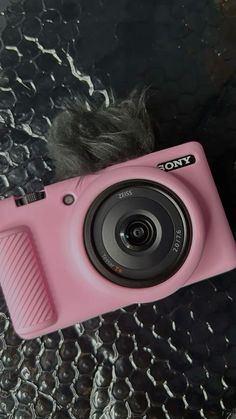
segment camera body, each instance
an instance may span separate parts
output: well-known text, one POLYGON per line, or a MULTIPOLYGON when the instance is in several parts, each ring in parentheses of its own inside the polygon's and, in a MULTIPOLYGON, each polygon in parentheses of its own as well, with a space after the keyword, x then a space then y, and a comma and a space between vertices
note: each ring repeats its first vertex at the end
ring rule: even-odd
POLYGON ((133 303, 145 303, 164 298, 182 287, 236 268, 236 246, 202 147, 198 142, 190 142, 175 147, 152 153, 142 157, 109 167, 94 174, 71 179, 47 186, 43 191, 21 197, 12 197, 2 200, 0 204, 1 229, 0 234, 0 282, 15 330, 22 338, 29 339, 43 335, 133 303))

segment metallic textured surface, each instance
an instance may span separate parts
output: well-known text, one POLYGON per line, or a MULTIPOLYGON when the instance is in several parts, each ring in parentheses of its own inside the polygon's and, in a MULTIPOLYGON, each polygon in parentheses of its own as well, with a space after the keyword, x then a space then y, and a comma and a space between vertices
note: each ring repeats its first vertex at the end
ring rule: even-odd
MULTIPOLYGON (((64 98, 78 94, 93 95, 99 100, 107 100, 107 91, 112 87, 118 96, 124 96, 137 84, 153 85, 153 105, 151 110, 161 124, 161 146, 177 144, 185 140, 199 138, 205 147, 232 227, 235 232, 236 192, 235 94, 236 90, 235 68, 236 12, 234 0, 135 0, 34 0, 0 0, 0 193, 1 197, 38 190, 52 179, 52 166, 47 156, 46 133, 64 98)), ((187 288, 158 303, 132 306, 83 323, 43 338, 25 342, 14 334, 3 297, 0 308, 0 418, 80 418, 103 419, 118 418, 151 419, 174 418, 234 418, 236 405, 236 330, 235 323, 236 301, 235 271, 187 288)))

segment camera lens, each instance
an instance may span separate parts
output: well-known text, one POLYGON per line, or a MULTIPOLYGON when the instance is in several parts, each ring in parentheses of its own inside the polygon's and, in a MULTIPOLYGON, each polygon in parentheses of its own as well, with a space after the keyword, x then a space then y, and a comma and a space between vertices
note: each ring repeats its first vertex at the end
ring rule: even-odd
POLYGON ((184 205, 175 193, 157 183, 140 180, 132 180, 132 184, 128 181, 118 183, 109 188, 97 197, 89 209, 84 223, 84 241, 86 250, 92 264, 105 278, 122 286, 133 287, 149 287, 165 281, 169 278, 182 266, 189 252, 191 241, 191 225, 188 213, 184 205))
POLYGON ((138 216, 136 217, 132 217, 121 226, 119 234, 122 241, 125 247, 132 250, 141 251, 151 246, 155 238, 156 234, 155 227, 151 220, 146 217, 138 216))
POLYGON ((134 222, 129 225, 128 226, 125 232, 125 238, 129 244, 130 245, 137 245, 137 246, 145 244, 148 240, 150 235, 150 232, 147 224, 139 222, 134 222))

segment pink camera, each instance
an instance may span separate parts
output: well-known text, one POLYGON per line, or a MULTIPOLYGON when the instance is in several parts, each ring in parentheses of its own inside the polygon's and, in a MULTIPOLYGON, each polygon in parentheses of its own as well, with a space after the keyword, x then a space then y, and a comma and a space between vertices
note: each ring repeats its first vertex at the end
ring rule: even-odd
POLYGON ((13 197, 3 200, 0 204, 1 231, 0 236, 0 282, 16 332, 26 339, 40 336, 112 310, 135 303, 148 302, 166 297, 182 287, 229 270, 236 267, 236 247, 202 147, 196 141, 150 154, 143 157, 107 168, 93 175, 71 179, 48 186, 42 191, 20 197, 13 197))

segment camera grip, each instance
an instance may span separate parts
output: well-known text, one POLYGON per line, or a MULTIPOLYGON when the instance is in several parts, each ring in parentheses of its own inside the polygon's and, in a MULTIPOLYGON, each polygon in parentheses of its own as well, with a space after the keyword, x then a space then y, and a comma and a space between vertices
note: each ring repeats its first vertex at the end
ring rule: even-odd
POLYGON ((56 315, 41 265, 33 240, 29 231, 23 228, 4 232, 0 234, 0 259, 1 273, 0 282, 10 314, 15 330, 20 336, 25 337, 33 335, 34 331, 42 329, 51 325, 56 321, 56 315))

